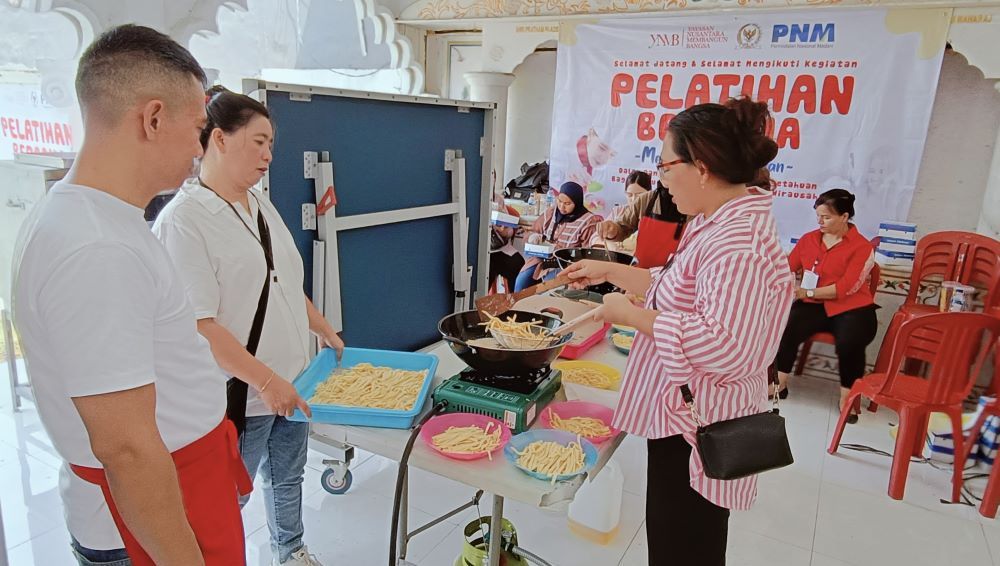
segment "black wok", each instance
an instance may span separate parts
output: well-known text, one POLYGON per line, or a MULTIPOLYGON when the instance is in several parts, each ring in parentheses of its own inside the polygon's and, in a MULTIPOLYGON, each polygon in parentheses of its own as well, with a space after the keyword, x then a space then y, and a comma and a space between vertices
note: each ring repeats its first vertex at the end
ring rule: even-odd
MULTIPOLYGON (((554 254, 561 268, 565 269, 573 263, 586 259, 614 262, 626 265, 631 265, 633 261, 633 257, 627 254, 606 250, 602 248, 567 248, 554 251, 554 254)), ((588 289, 602 295, 619 291, 619 289, 610 283, 603 283, 598 285, 589 286, 588 289)))
MULTIPOLYGON (((498 375, 512 375, 524 373, 547 366, 558 357, 564 347, 572 338, 571 332, 559 339, 555 345, 535 350, 512 350, 469 344, 469 341, 490 337, 478 310, 471 310, 451 314, 441 319, 438 324, 439 331, 454 353, 461 359, 475 369, 498 375)), ((512 315, 518 321, 543 320, 543 325, 552 331, 563 324, 561 320, 549 315, 517 310, 510 310, 500 315, 505 319, 512 315)))

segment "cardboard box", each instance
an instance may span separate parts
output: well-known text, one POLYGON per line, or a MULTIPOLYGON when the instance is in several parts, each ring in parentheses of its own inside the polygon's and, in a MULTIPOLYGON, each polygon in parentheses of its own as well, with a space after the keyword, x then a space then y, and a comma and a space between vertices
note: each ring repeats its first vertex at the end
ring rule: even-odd
POLYGON ((901 240, 916 241, 916 224, 912 223, 893 221, 885 221, 880 224, 878 235, 882 238, 891 238, 901 240))
POLYGON ((914 260, 915 254, 909 253, 899 252, 883 251, 880 249, 876 251, 875 259, 878 264, 885 266, 907 266, 912 267, 914 260))
POLYGON ((518 217, 499 211, 491 211, 491 224, 505 227, 516 228, 518 225, 519 221, 518 217))
POLYGON ((910 254, 915 254, 916 250, 916 242, 909 242, 901 244, 895 243, 888 243, 884 240, 879 243, 877 250, 881 252, 888 252, 910 254))
POLYGON ((542 258, 551 258, 555 250, 555 244, 525 244, 525 255, 542 258))

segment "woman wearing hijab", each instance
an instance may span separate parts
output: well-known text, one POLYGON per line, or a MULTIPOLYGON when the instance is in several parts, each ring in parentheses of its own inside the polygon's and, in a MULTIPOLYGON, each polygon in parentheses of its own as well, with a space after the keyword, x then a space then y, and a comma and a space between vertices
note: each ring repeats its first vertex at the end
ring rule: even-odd
MULTIPOLYGON (((555 207, 550 207, 531 227, 527 242, 533 245, 544 242, 556 245, 554 249, 577 248, 590 246, 602 217, 589 212, 584 205, 584 189, 576 182, 568 182, 561 185, 555 207)), ((536 257, 529 257, 517 278, 515 285, 515 292, 539 283, 547 268, 543 265, 544 259, 536 257)))

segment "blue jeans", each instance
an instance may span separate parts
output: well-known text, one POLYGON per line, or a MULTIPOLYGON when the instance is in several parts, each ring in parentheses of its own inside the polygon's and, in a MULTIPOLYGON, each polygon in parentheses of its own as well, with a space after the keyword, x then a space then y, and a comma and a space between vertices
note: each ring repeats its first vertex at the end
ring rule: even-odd
POLYGON ((88 549, 82 546, 76 539, 71 537, 71 547, 78 562, 79 566, 132 566, 132 563, 125 549, 99 550, 88 549))
MULTIPOLYGON (((262 475, 268 527, 271 535, 271 553, 280 563, 288 560, 292 554, 302 548, 304 529, 302 519, 302 485, 306 460, 309 429, 308 423, 294 422, 278 415, 247 417, 245 431, 240 437, 240 450, 245 465, 251 477, 255 478, 258 468, 262 475)), ((241 506, 245 505, 250 495, 239 498, 241 506)))

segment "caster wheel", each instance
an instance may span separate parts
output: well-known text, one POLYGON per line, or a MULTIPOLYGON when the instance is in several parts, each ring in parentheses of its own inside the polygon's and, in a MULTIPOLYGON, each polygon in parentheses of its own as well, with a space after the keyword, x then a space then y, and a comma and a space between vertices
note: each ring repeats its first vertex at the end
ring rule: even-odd
POLYGON ((322 486, 329 494, 340 495, 346 493, 349 489, 352 483, 352 474, 349 469, 339 482, 336 478, 336 471, 332 468, 328 468, 323 473, 321 479, 322 486))

